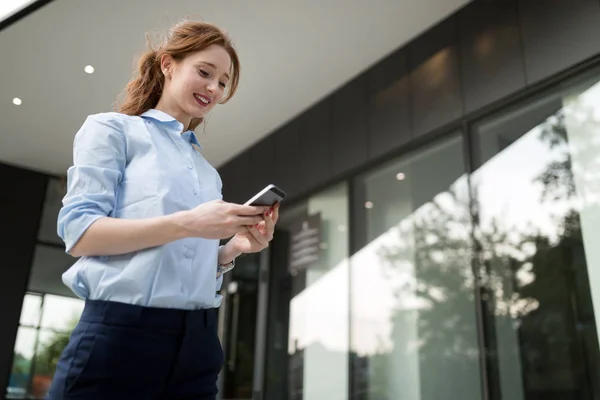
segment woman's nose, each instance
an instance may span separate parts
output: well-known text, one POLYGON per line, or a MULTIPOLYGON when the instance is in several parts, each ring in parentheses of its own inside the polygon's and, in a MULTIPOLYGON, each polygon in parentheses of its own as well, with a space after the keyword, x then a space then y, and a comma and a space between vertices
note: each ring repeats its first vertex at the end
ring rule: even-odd
POLYGON ((218 82, 210 82, 208 85, 207 89, 212 93, 213 93, 217 90, 218 86, 218 82))

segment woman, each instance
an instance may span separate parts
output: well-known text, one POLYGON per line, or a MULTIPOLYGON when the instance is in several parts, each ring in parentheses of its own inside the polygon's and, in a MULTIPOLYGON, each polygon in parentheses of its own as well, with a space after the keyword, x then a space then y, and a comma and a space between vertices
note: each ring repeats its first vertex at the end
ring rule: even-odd
POLYGON ((74 139, 74 165, 68 170, 68 188, 58 220, 58 232, 65 242, 67 252, 81 259, 63 275, 63 281, 80 297, 87 300, 81 318, 59 361, 49 395, 49 399, 129 399, 215 399, 217 376, 224 361, 216 330, 216 314, 221 298, 216 292, 220 289, 224 273, 233 267, 235 258, 241 254, 261 251, 269 245, 278 216, 278 205, 272 208, 237 205, 223 202, 221 192, 222 184, 218 173, 200 154, 200 146, 193 131, 213 107, 230 99, 238 86, 240 67, 237 55, 226 35, 214 25, 197 22, 185 22, 175 26, 166 40, 157 50, 148 51, 140 60, 138 73, 126 86, 124 100, 117 112, 89 116, 74 139), (219 246, 219 239, 232 238, 223 246, 219 246))

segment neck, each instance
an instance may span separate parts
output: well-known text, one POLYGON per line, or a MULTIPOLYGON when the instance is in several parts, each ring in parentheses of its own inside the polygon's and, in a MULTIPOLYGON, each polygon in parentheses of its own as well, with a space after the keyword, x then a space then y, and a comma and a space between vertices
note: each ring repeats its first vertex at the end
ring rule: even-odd
POLYGON ((169 104, 169 102, 162 98, 161 98, 158 103, 154 108, 167 114, 171 116, 183 124, 184 128, 182 129, 187 130, 190 125, 192 118, 191 116, 185 114, 180 108, 173 104, 169 104))

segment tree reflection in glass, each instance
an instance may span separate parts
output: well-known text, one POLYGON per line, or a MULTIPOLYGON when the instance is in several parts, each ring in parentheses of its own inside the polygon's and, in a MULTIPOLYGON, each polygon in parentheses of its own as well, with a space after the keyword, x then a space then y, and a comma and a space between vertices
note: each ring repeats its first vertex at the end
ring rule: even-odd
POLYGON ((481 396, 474 271, 479 275, 478 283, 483 289, 487 381, 492 398, 512 400, 591 399, 598 397, 598 343, 592 298, 600 299, 600 273, 587 267, 600 263, 600 134, 600 88, 596 85, 571 90, 570 94, 558 93, 477 124, 473 141, 474 170, 468 183, 464 168, 448 159, 463 160, 461 141, 445 142, 358 178, 357 187, 371 207, 364 211, 365 238, 361 249, 352 258, 352 338, 355 399, 477 399, 481 396), (401 169, 403 178, 400 186, 392 180, 401 169))
MULTIPOLYGON (((493 364, 492 384, 498 399, 591 399, 599 393, 596 386, 598 346, 580 216, 584 198, 578 195, 579 190, 599 193, 587 181, 584 186, 576 185, 575 178, 579 168, 573 160, 581 156, 581 151, 594 151, 597 159, 598 148, 591 136, 572 136, 566 122, 570 118, 573 128, 578 124, 599 126, 593 112, 583 110, 573 102, 566 108, 561 96, 553 96, 519 109, 507 116, 479 126, 479 154, 492 156, 482 161, 472 176, 478 220, 477 238, 480 249, 478 258, 484 270, 485 284, 489 294, 488 305, 492 318, 486 321, 490 330, 490 352, 493 364)), ((597 175, 600 171, 597 167, 586 171, 586 176, 597 175)))

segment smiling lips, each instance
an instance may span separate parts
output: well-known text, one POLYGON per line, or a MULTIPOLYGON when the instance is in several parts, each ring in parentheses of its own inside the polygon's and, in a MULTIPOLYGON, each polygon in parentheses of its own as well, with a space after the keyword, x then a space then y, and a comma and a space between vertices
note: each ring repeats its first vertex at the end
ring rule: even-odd
POLYGON ((212 101, 209 97, 202 95, 198 94, 194 94, 194 97, 196 101, 199 105, 203 107, 207 107, 212 101))

